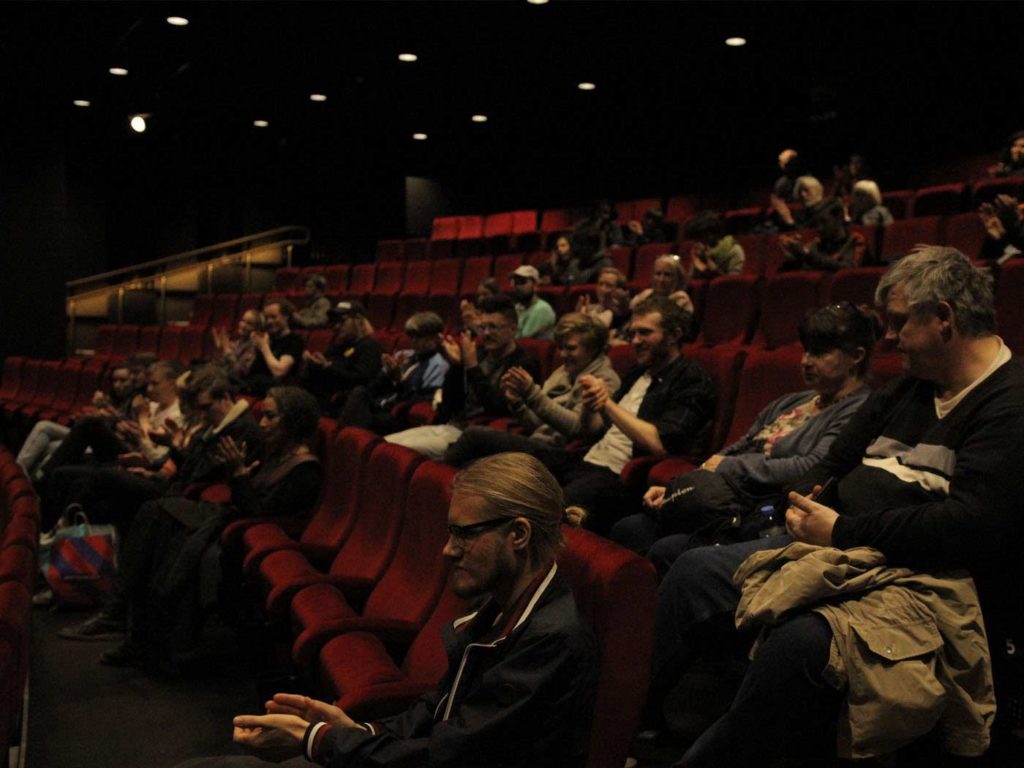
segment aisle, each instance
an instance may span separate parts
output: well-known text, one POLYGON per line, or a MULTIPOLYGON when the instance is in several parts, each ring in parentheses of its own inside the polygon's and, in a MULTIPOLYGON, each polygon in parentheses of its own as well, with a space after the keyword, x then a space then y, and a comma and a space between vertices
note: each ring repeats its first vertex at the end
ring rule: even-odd
POLYGON ((73 642, 56 638, 57 629, 83 620, 83 613, 56 613, 37 608, 33 614, 27 768, 169 768, 190 757, 232 752, 230 720, 234 714, 256 711, 259 704, 255 687, 245 670, 226 664, 212 680, 152 679, 134 669, 115 669, 98 663, 99 653, 115 644, 111 642, 73 642))

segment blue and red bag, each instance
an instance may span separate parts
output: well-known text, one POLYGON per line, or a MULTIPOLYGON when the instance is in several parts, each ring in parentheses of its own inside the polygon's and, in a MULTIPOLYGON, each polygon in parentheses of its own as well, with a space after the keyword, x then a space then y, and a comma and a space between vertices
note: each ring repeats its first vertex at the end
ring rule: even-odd
POLYGON ((40 566, 43 574, 54 595, 55 604, 59 607, 94 607, 100 604, 105 596, 112 591, 117 572, 117 532, 113 525, 91 525, 83 512, 77 512, 73 524, 58 529, 48 547, 40 547, 40 566))

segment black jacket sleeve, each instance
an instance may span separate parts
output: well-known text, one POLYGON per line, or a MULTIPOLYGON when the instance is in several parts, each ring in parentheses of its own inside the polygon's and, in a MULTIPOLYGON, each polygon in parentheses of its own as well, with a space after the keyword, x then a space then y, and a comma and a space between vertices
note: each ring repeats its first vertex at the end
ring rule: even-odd
POLYGON ((310 513, 318 500, 323 474, 321 465, 317 462, 306 462, 296 466, 279 482, 271 487, 262 489, 255 487, 248 476, 231 478, 230 485, 232 494, 231 515, 234 519, 265 516, 284 516, 301 518, 310 513))

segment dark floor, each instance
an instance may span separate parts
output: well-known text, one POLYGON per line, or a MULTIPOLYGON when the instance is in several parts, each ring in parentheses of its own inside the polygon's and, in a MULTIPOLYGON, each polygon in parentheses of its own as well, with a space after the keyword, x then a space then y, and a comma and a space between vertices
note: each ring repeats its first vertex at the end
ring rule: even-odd
POLYGON ((234 753, 231 741, 231 719, 236 713, 260 711, 260 703, 251 673, 237 664, 221 663, 213 675, 197 679, 154 677, 137 670, 112 668, 98 663, 99 653, 116 645, 112 642, 75 642, 57 638, 57 629, 82 620, 87 614, 34 609, 31 660, 27 768, 168 768, 193 756, 234 753))

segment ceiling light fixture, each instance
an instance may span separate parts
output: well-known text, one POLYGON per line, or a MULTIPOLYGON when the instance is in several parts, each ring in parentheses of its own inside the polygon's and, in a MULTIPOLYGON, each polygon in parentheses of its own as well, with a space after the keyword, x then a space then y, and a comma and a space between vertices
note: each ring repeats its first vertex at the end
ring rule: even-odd
POLYGON ((747 44, 747 40, 742 37, 729 37, 724 41, 727 46, 732 47, 741 47, 747 44))
POLYGON ((550 1, 548 0, 528 0, 526 1, 530 4, 537 5, 542 5, 546 4, 550 1))
POLYGON ((596 89, 596 85, 591 82, 580 82, 577 87, 581 90, 586 91, 592 91, 596 89))
POLYGON ((147 130, 146 116, 138 114, 131 117, 130 122, 130 128, 137 133, 143 133, 147 130))
POLYGON ((481 114, 474 114, 471 118, 472 121, 476 123, 484 123, 488 121, 488 116, 481 114))
POLYGON ((78 107, 83 107, 83 108, 91 106, 91 102, 87 100, 83 99, 75 99, 72 104, 78 107))
POLYGON ((117 76, 125 76, 128 74, 128 70, 124 68, 120 67, 111 67, 109 70, 109 74, 117 76))
POLYGON ((179 16, 170 16, 166 18, 166 21, 169 25, 181 27, 189 25, 189 20, 187 18, 179 16))
POLYGON ((414 140, 421 141, 427 140, 428 136, 426 133, 415 133, 411 135, 414 140))
POLYGON ((256 119, 252 122, 254 126, 260 128, 264 128, 269 126, 269 121, 262 119, 256 119))
POLYGON ((398 60, 402 62, 410 63, 418 61, 418 55, 411 53, 400 53, 398 56, 398 60))
POLYGON ((314 93, 309 95, 310 101, 319 102, 323 102, 327 101, 327 96, 324 94, 318 93, 314 93))

